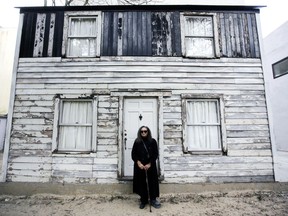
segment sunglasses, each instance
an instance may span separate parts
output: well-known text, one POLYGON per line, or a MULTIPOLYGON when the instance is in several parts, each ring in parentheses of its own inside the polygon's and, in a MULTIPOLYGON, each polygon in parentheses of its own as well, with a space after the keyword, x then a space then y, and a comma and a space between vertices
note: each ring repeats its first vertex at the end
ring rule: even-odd
POLYGON ((149 131, 145 130, 141 130, 141 133, 147 133, 149 131))

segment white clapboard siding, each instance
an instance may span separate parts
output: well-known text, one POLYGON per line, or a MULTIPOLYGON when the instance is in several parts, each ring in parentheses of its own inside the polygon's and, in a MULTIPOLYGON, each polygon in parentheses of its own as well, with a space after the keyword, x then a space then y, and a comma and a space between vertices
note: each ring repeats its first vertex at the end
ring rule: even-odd
POLYGON ((119 166, 119 131, 120 103, 119 96, 126 97, 128 91, 131 97, 133 93, 150 91, 150 95, 157 96, 159 92, 171 92, 163 97, 163 107, 161 111, 163 119, 163 143, 159 143, 162 147, 163 169, 164 183, 215 182, 230 182, 273 181, 273 171, 269 129, 262 66, 260 59, 223 58, 219 59, 192 59, 156 57, 102 57, 95 59, 29 58, 20 58, 18 67, 10 149, 10 157, 8 162, 9 170, 7 178, 11 181, 44 182, 49 181, 79 183, 118 183, 119 166), (218 94, 223 96, 227 149, 227 155, 192 155, 183 153, 183 138, 182 101, 181 94, 201 95, 218 94), (96 153, 84 154, 56 154, 51 152, 52 146, 54 111, 54 99, 57 94, 69 98, 75 98, 96 95, 97 99, 97 146, 96 153))

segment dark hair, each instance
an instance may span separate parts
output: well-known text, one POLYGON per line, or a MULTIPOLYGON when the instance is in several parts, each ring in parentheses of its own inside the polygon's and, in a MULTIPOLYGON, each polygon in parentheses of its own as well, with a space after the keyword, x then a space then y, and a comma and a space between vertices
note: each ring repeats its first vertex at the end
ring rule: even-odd
POLYGON ((148 132, 147 133, 147 140, 150 141, 152 140, 152 136, 151 131, 149 128, 150 127, 145 126, 141 126, 138 131, 137 136, 137 137, 136 141, 141 142, 142 142, 143 139, 141 135, 141 130, 144 128, 146 128, 148 132))

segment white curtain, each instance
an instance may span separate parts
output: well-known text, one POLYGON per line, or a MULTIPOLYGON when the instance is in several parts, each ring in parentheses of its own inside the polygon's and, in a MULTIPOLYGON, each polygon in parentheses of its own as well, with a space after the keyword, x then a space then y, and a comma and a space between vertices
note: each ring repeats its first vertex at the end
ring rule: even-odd
POLYGON ((212 17, 199 17, 195 16, 195 17, 191 16, 191 17, 187 16, 189 17, 186 17, 185 30, 185 44, 186 54, 187 56, 208 57, 212 57, 214 56, 213 39, 213 28, 212 17))
POLYGON ((189 101, 187 104, 187 131, 188 143, 189 149, 194 150, 218 150, 220 147, 220 128, 217 101, 198 101, 189 101))
POLYGON ((88 101, 82 101, 78 102, 70 101, 63 101, 62 108, 62 114, 60 117, 59 141, 59 145, 58 149, 61 150, 91 150, 92 134, 92 102, 88 101))
POLYGON ((68 56, 87 57, 92 57, 96 56, 96 45, 97 47, 96 41, 97 33, 96 22, 96 18, 72 18, 70 23, 69 30, 68 51, 68 56))
POLYGON ((208 57, 212 57, 214 56, 213 39, 207 38, 185 38, 186 50, 186 54, 187 56, 208 57))

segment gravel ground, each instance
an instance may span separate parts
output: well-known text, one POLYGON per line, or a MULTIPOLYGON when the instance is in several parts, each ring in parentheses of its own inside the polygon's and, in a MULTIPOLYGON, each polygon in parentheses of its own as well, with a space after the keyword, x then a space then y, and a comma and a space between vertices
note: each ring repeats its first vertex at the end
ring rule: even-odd
POLYGON ((288 191, 283 192, 263 191, 233 191, 226 193, 214 192, 210 192, 194 194, 167 194, 161 195, 160 200, 163 206, 159 209, 152 208, 152 214, 149 210, 149 205, 143 209, 139 209, 139 201, 137 195, 100 195, 78 196, 55 195, 47 194, 39 194, 31 196, 12 196, 0 195, 0 215, 3 216, 50 216, 54 215, 65 216, 88 216, 92 215, 111 216, 135 216, 139 215, 143 216, 147 215, 172 216, 199 216, 207 215, 222 216, 236 216, 240 215, 247 216, 253 215, 280 216, 288 215, 288 191))

